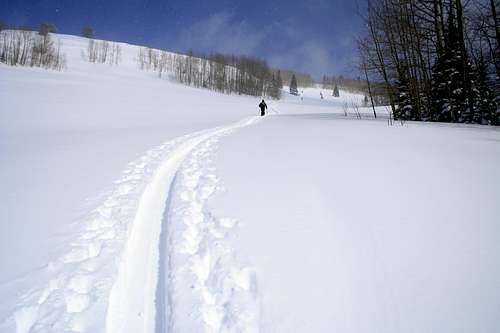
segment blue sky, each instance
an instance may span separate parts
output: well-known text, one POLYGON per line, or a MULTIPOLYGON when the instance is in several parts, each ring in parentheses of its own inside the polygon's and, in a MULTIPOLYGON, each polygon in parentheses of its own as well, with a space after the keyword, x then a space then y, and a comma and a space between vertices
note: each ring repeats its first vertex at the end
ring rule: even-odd
POLYGON ((356 2, 352 0, 305 0, 301 1, 267 0, 242 1, 218 0, 37 0, 0 0, 0 19, 8 24, 37 26, 42 21, 53 22, 62 33, 79 34, 83 26, 87 24, 94 27, 99 38, 135 43, 176 51, 185 51, 189 49, 205 53, 218 52, 254 55, 266 59, 271 65, 310 73, 316 77, 326 74, 345 74, 357 75, 351 70, 355 53, 354 38, 362 24, 356 13, 356 2))

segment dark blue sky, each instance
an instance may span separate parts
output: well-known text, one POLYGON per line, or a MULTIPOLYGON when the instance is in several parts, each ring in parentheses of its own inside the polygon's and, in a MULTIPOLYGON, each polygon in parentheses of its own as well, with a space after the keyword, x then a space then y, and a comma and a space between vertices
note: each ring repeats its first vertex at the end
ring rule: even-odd
POLYGON ((42 21, 54 22, 61 33, 79 34, 83 26, 88 24, 94 27, 98 38, 122 41, 176 51, 194 50, 204 52, 219 52, 256 55, 266 59, 271 65, 308 72, 319 78, 322 74, 350 74, 355 52, 354 37, 362 25, 356 13, 356 2, 352 0, 256 0, 252 1, 222 0, 0 0, 0 19, 8 24, 37 26, 42 21))

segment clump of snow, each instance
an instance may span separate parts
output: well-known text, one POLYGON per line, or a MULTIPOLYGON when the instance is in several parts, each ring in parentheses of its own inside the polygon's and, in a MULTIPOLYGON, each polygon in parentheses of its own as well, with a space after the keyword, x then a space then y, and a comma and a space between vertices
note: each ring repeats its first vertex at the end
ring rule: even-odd
POLYGON ((15 316, 16 332, 19 333, 29 333, 31 329, 37 318, 37 314, 38 310, 37 306, 30 306, 26 307, 23 307, 15 312, 15 316))

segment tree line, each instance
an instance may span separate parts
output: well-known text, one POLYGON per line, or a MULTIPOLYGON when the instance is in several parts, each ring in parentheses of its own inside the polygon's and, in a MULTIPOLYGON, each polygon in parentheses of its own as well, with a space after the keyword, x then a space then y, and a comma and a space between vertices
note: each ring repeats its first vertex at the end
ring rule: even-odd
POLYGON ((356 92, 365 92, 366 88, 366 82, 359 77, 355 78, 344 77, 343 75, 337 75, 339 76, 334 75, 328 76, 330 75, 323 75, 322 80, 321 78, 321 83, 324 89, 333 89, 335 85, 347 91, 356 92))
POLYGON ((110 42, 102 40, 102 41, 95 40, 88 37, 89 39, 87 49, 81 53, 83 59, 88 61, 92 63, 106 63, 112 65, 118 65, 121 60, 121 48, 118 43, 110 42))
MULTIPOLYGON (((48 69, 61 70, 66 68, 67 63, 65 54, 61 52, 61 44, 60 40, 54 41, 50 33, 57 33, 57 28, 53 23, 47 22, 41 23, 37 29, 30 26, 11 26, 0 20, 0 62, 12 66, 22 66, 39 67, 48 69)), ((103 41, 99 42, 91 39, 95 37, 95 32, 93 28, 89 26, 83 26, 81 33, 83 37, 90 38, 88 47, 86 51, 82 52, 82 56, 90 62, 97 62, 114 64, 118 64, 121 58, 121 49, 119 44, 103 41)))
POLYGON ((358 47, 360 59, 359 66, 367 83, 368 90, 375 88, 386 96, 395 119, 487 124, 500 125, 500 34, 498 13, 499 3, 494 0, 470 0, 465 7, 461 0, 369 0, 365 16, 366 30, 358 40, 358 47))
POLYGON ((234 93, 255 96, 265 96, 277 99, 281 98, 281 90, 284 85, 279 71, 275 73, 264 60, 255 57, 217 54, 208 55, 196 54, 191 51, 184 55, 148 48, 140 48, 138 58, 140 68, 144 70, 153 70, 160 76, 167 75, 179 82, 191 86, 205 88, 228 94, 234 93))
MULTIPOLYGON (((149 48, 140 48, 138 56, 139 67, 144 70, 152 70, 157 72, 159 76, 167 75, 179 82, 191 86, 205 88, 229 94, 242 94, 254 96, 263 96, 277 99, 281 98, 283 83, 281 71, 273 69, 263 60, 256 57, 218 54, 205 55, 201 54, 195 54, 191 51, 186 54, 177 54, 149 48)), ((57 28, 52 23, 41 23, 37 34, 35 30, 29 27, 10 28, 0 21, 0 61, 11 65, 36 66, 57 69, 63 69, 66 65, 65 55, 60 52, 60 42, 56 47, 49 34, 57 32, 57 28)), ((117 43, 95 40, 95 30, 90 26, 84 26, 80 35, 89 39, 87 47, 81 54, 83 59, 93 63, 105 63, 118 65, 121 60, 121 46, 117 43)), ((309 83, 310 76, 298 74, 305 86, 309 83)), ((291 72, 285 71, 285 78, 291 72)))
POLYGON ((54 42, 49 33, 56 31, 54 27, 46 24, 42 24, 38 32, 26 29, 7 29, 6 25, 0 23, 0 62, 12 66, 21 66, 40 67, 49 69, 62 70, 66 67, 66 57, 61 51, 61 45, 60 41, 54 42))

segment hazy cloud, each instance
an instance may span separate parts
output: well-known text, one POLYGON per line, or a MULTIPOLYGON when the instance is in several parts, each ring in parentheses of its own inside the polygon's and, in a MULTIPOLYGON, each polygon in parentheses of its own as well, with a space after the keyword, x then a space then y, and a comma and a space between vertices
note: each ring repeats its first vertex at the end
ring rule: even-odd
POLYGON ((319 76, 322 74, 336 73, 334 72, 342 67, 332 59, 331 51, 318 43, 310 41, 291 49, 283 54, 271 56, 269 59, 271 65, 288 69, 293 69, 311 74, 315 76, 319 76))
MULTIPOLYGON (((345 71, 352 61, 343 49, 352 48, 352 42, 350 37, 344 36, 337 37, 337 43, 332 45, 333 41, 324 42, 318 39, 316 35, 307 34, 294 24, 287 22, 272 22, 263 27, 252 24, 245 20, 238 20, 234 14, 227 12, 221 12, 211 15, 181 30, 175 37, 175 46, 182 51, 186 51, 190 49, 203 52, 217 52, 231 54, 254 55, 266 59, 271 66, 300 71, 311 74, 317 78, 324 74, 337 74, 345 71)), ((318 6, 323 6, 323 0, 316 0, 318 6)))
POLYGON ((190 27, 184 29, 179 33, 177 43, 178 47, 185 50, 190 49, 225 53, 244 54, 255 54, 265 38, 266 33, 263 29, 259 30, 254 27, 244 20, 238 22, 231 13, 226 12, 222 12, 210 16, 196 23, 190 27))

